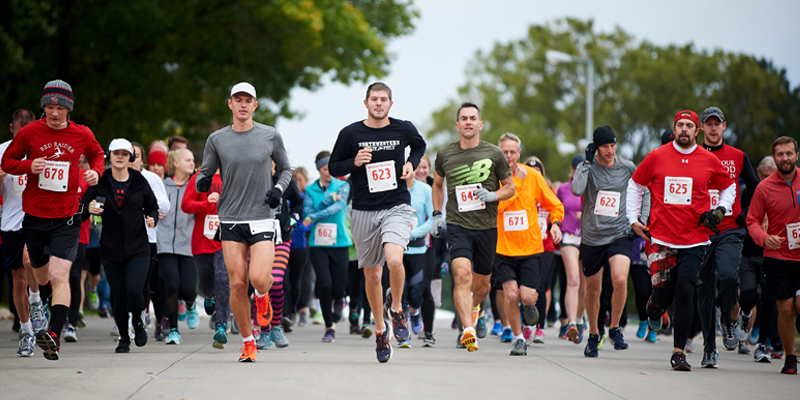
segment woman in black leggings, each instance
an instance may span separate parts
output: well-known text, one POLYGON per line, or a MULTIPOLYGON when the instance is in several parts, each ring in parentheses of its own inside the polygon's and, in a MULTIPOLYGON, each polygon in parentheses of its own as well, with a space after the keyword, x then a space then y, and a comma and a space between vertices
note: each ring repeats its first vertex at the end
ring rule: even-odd
POLYGON ((82 219, 89 219, 89 214, 102 215, 104 227, 100 242, 100 252, 113 299, 115 321, 119 329, 120 337, 116 353, 126 353, 130 352, 130 339, 128 329, 128 313, 132 312, 135 337, 135 343, 139 348, 146 344, 147 336, 141 314, 144 304, 143 290, 149 267, 149 248, 146 230, 141 218, 146 217, 147 226, 154 227, 158 218, 158 207, 155 196, 146 180, 138 171, 128 168, 133 152, 130 142, 124 139, 114 139, 109 146, 111 169, 106 170, 96 186, 89 187, 81 201, 83 208, 82 219))

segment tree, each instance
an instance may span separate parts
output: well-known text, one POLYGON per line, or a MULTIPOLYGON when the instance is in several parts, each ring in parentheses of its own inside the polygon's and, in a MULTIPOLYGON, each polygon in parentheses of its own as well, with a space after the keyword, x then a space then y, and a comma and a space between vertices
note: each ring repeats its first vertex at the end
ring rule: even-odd
POLYGON ((544 55, 548 49, 593 59, 595 67, 594 121, 596 126, 609 125, 615 130, 621 153, 637 162, 660 143, 660 134, 671 126, 675 112, 688 108, 699 112, 714 104, 724 111, 728 120, 727 142, 748 152, 753 161, 771 152, 771 143, 775 136, 800 134, 800 89, 791 89, 784 70, 777 70, 768 60, 758 60, 748 55, 727 53, 721 50, 697 51, 692 44, 660 47, 646 41, 639 41, 618 27, 613 32, 596 32, 592 22, 568 18, 530 27, 526 38, 508 43, 497 43, 489 53, 478 52, 466 72, 466 83, 458 89, 458 101, 453 99, 433 114, 433 127, 426 133, 437 143, 458 138, 453 124, 460 100, 477 102, 482 108, 482 116, 486 124, 482 138, 493 143, 505 132, 513 132, 523 140, 523 156, 538 155, 547 167, 548 175, 555 180, 567 180, 571 154, 558 154, 558 142, 575 143, 585 135, 585 66, 568 63, 553 65, 548 63, 544 55))
POLYGON ((203 139, 215 124, 227 124, 231 118, 225 102, 231 86, 240 81, 250 81, 256 86, 260 101, 256 120, 270 123, 279 115, 292 117, 288 96, 293 87, 318 88, 324 75, 344 84, 385 75, 391 58, 385 47, 387 41, 411 32, 420 13, 412 6, 413 0, 217 0, 205 1, 175 0, 104 1, 82 0, 53 1, 11 0, 0 4, 0 80, 0 104, 5 111, 20 107, 38 109, 40 93, 45 82, 55 78, 64 79, 72 85, 75 93, 75 119, 91 127, 103 144, 113 137, 149 140, 179 133, 193 139, 203 139))

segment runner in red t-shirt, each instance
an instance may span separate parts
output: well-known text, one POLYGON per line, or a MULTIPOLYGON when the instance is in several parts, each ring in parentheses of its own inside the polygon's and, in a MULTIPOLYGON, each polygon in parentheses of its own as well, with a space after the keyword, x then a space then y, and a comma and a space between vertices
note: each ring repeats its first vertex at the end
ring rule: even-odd
POLYGON ((104 151, 89 128, 69 121, 69 113, 73 108, 73 96, 71 86, 64 81, 54 80, 45 85, 40 102, 46 117, 28 124, 15 136, 2 158, 1 168, 6 172, 13 175, 27 174, 28 184, 23 194, 23 210, 25 214, 23 221, 24 236, 36 279, 41 285, 51 281, 53 289, 51 309, 50 331, 42 330, 36 334, 37 344, 43 349, 45 358, 52 360, 58 360, 59 336, 66 320, 70 302, 69 271, 77 255, 81 221, 77 195, 79 173, 83 174, 86 181, 90 186, 96 185, 104 168, 104 151), (91 168, 84 172, 79 169, 80 154, 86 155, 91 168))
POLYGON ((647 308, 651 329, 660 329, 662 313, 675 301, 674 350, 671 360, 672 370, 690 371, 691 367, 686 360, 684 350, 694 314, 693 295, 705 249, 710 242, 707 230, 700 225, 716 230, 716 225, 721 222, 726 211, 730 210, 736 195, 736 185, 714 155, 696 145, 698 126, 698 115, 689 109, 676 113, 673 129, 675 133, 674 142, 660 147, 649 154, 633 174, 627 189, 626 214, 631 226, 639 236, 647 239, 652 236, 651 252, 648 258, 648 266, 652 276, 653 290, 647 308), (639 221, 642 197, 645 189, 649 189, 651 194, 651 213, 648 227, 639 221), (719 206, 713 211, 709 211, 709 189, 720 190, 719 206))

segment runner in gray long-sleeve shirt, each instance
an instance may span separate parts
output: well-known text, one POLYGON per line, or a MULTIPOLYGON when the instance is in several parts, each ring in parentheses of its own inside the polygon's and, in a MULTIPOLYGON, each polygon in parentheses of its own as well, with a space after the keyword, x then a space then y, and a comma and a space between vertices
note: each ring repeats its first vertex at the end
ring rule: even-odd
POLYGON ((219 167, 223 187, 217 207, 220 221, 218 234, 222 242, 223 255, 230 279, 230 306, 241 332, 244 344, 239 362, 256 362, 256 344, 251 332, 250 304, 248 294, 248 271, 247 256, 250 251, 249 279, 254 289, 258 324, 267 327, 272 317, 272 309, 267 294, 273 282, 271 272, 274 256, 274 209, 280 205, 282 193, 288 187, 291 177, 291 169, 280 134, 273 128, 253 121, 252 115, 258 105, 255 89, 251 84, 243 82, 233 86, 228 104, 233 114, 233 124, 210 134, 206 144, 202 167, 196 180, 197 192, 206 192, 210 190, 212 177, 219 167), (279 178, 273 187, 272 177, 272 162, 274 160, 279 178))

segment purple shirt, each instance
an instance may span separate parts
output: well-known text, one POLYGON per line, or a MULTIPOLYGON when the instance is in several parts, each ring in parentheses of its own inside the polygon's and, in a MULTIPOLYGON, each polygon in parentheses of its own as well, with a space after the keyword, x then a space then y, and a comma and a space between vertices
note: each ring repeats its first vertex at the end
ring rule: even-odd
POLYGON ((576 236, 580 236, 580 220, 577 220, 576 213, 581 211, 581 196, 576 196, 571 192, 570 187, 571 180, 568 182, 562 183, 559 187, 556 194, 563 204, 564 206, 565 216, 561 228, 562 233, 568 233, 576 236))

